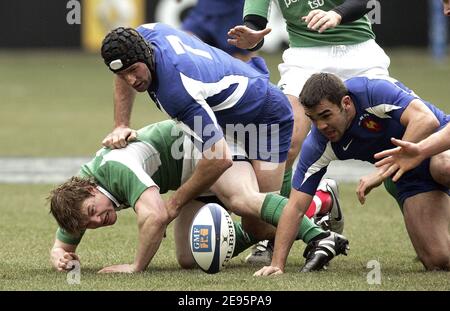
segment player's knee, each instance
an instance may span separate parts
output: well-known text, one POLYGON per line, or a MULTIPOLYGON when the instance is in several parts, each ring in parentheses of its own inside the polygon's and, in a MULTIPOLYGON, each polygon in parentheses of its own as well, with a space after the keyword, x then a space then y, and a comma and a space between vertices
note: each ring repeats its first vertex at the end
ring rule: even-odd
POLYGON ((447 186, 450 186, 450 158, 447 157, 441 164, 441 168, 439 171, 441 183, 447 186))
POLYGON ((220 198, 225 205, 228 210, 240 216, 252 216, 259 215, 259 211, 257 201, 255 198, 259 194, 256 189, 243 182, 235 191, 231 191, 227 193, 218 193, 220 198))
POLYGON ((450 270, 450 250, 436 250, 431 253, 421 256, 421 260, 426 269, 431 271, 436 270, 450 270))
POLYGON ((196 264, 193 257, 191 255, 187 254, 177 254, 177 261, 179 265, 182 269, 192 269, 196 267, 196 264))
POLYGON ((450 187, 450 156, 448 152, 441 154, 436 156, 432 158, 431 165, 431 173, 435 181, 445 186, 450 187))
POLYGON ((245 192, 246 191, 242 191, 241 194, 232 196, 230 199, 230 207, 229 205, 230 210, 240 216, 254 215, 256 214, 257 216, 257 211, 252 211, 250 202, 249 197, 245 192))

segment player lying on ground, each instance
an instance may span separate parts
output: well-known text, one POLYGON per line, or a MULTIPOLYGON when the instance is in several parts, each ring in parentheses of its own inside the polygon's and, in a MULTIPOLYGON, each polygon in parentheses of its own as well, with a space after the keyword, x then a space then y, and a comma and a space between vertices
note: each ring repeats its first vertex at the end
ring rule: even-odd
MULTIPOLYGON (((101 149, 91 161, 82 166, 78 177, 72 179, 53 190, 50 196, 51 211, 60 226, 57 232, 54 245, 51 251, 51 259, 54 267, 61 271, 71 269, 71 260, 79 260, 75 252, 86 229, 92 229, 115 224, 117 217, 116 211, 124 208, 133 207, 136 213, 139 230, 139 243, 134 263, 110 266, 103 269, 99 272, 135 272, 145 270, 159 247, 168 224, 176 218, 174 227, 177 259, 181 267, 190 268, 194 266, 194 260, 187 242, 190 223, 197 210, 215 194, 230 210, 244 213, 250 217, 261 218, 276 226, 282 210, 288 200, 278 195, 260 193, 251 164, 246 161, 236 161, 233 166, 238 174, 233 176, 228 170, 211 188, 212 193, 207 193, 187 203, 177 215, 171 213, 160 194, 172 190, 179 191, 185 181, 191 177, 201 157, 200 152, 194 147, 190 138, 177 128, 174 121, 163 121, 143 128, 137 132, 137 141, 131 143, 124 149, 111 150, 107 148, 101 149)), ((298 238, 310 244, 318 240, 331 242, 343 236, 333 233, 325 232, 306 217, 299 228, 298 238)), ((316 204, 310 205, 313 210, 330 210, 332 205, 338 205, 336 194, 329 187, 334 185, 331 181, 326 181, 320 186, 324 189, 317 192, 316 204), (320 197, 324 198, 322 209, 320 197)), ((239 222, 235 222, 236 237, 235 256, 259 240, 244 232, 239 222)), ((308 260, 303 270, 310 271, 319 269, 334 256, 323 257, 319 256, 308 260)), ((337 254, 341 252, 338 248, 334 250, 337 254)))
MULTIPOLYGON (((313 127, 304 144, 293 182, 293 191, 281 218, 277 231, 272 265, 265 267, 255 274, 260 275, 279 274, 283 272, 286 259, 295 236, 296 228, 311 200, 315 188, 326 171, 329 163, 334 160, 356 159, 375 163, 374 154, 383 150, 392 148, 391 137, 417 142, 445 126, 448 121, 448 116, 434 106, 418 97, 401 83, 392 79, 371 79, 363 77, 353 78, 343 82, 333 74, 322 73, 313 75, 306 83, 300 97, 306 113, 313 123, 313 127)), ((449 233, 450 213, 449 187, 450 183, 450 151, 446 151, 422 162, 418 167, 403 175, 396 184, 396 196, 402 207, 406 227, 412 243, 421 262, 429 270, 450 268, 450 237, 449 233)), ((380 185, 383 180, 383 169, 391 169, 384 166, 373 179, 365 185, 365 189, 359 189, 359 199, 363 200, 373 187, 380 185)))

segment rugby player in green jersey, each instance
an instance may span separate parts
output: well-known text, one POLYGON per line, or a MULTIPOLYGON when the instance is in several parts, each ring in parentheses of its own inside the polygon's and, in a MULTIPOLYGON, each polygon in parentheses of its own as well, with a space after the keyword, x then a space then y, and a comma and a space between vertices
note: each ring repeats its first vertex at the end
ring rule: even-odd
MULTIPOLYGON (((235 161, 233 165, 239 167, 240 176, 230 176, 226 172, 211 188, 211 193, 204 193, 199 197, 185 205, 174 215, 160 195, 172 190, 176 192, 193 173, 196 166, 202 155, 194 146, 191 139, 178 128, 175 122, 170 120, 147 126, 137 131, 137 140, 128 144, 125 148, 112 150, 107 148, 100 149, 91 161, 81 167, 79 174, 52 191, 49 198, 51 212, 59 224, 51 254, 51 262, 58 271, 66 271, 72 268, 74 260, 79 260, 76 250, 86 229, 92 229, 112 225, 117 221, 117 210, 131 207, 135 210, 139 229, 139 241, 135 261, 131 264, 122 264, 105 267, 99 272, 134 272, 143 271, 148 265, 158 249, 167 226, 173 219, 177 261, 183 269, 196 266, 187 241, 190 224, 197 210, 207 202, 219 199, 225 207, 241 216, 260 218, 275 226, 288 199, 278 195, 259 193, 255 174, 250 163, 246 161, 235 161)), ((341 235, 324 231, 306 217, 299 229, 298 238, 315 245, 314 241, 341 239, 341 235)), ((253 235, 245 233, 240 223, 235 221, 236 241, 234 256, 259 240, 274 237, 271 230, 257 232, 253 235)), ((302 271, 309 271, 321 269, 325 263, 335 256, 330 256, 326 262, 315 262, 313 258, 308 259, 308 267, 302 271)), ((335 249, 336 254, 344 253, 346 249, 335 249)), ((337 198, 333 195, 333 201, 327 204, 338 204, 337 198)), ((237 155, 242 153, 236 150, 232 154, 237 155)), ((312 209, 317 207, 312 203, 312 209)))

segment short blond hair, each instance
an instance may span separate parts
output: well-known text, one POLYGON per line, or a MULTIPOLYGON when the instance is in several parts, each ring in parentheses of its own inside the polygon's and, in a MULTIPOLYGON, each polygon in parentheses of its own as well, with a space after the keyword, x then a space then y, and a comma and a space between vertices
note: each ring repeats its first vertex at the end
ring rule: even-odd
POLYGON ((82 213, 81 208, 84 201, 93 196, 91 192, 97 185, 93 179, 76 177, 72 177, 67 181, 51 191, 49 196, 47 199, 50 204, 50 212, 54 217, 61 228, 70 234, 79 236, 84 230, 88 221, 88 217, 82 213))

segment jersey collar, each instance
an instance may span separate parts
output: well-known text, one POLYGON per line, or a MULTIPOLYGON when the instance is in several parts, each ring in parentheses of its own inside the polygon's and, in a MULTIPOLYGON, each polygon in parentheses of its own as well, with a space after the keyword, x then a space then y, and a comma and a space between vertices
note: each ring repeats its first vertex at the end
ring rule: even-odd
POLYGON ((119 210, 121 209, 121 205, 115 197, 105 189, 99 186, 97 186, 97 189, 112 201, 115 205, 115 210, 119 210))

